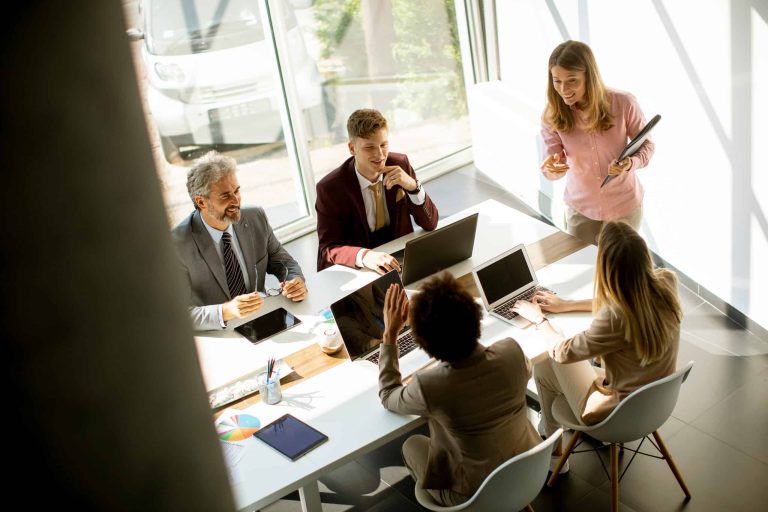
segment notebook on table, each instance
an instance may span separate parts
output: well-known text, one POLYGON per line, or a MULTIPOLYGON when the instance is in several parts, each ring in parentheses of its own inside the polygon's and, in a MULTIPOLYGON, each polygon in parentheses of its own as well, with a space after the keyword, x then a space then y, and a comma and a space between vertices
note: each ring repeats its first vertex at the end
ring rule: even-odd
MULTIPOLYGON (((387 290, 392 283, 403 287, 397 271, 391 271, 352 293, 333 303, 331 309, 348 354, 353 361, 361 360, 369 362, 377 367, 379 360, 379 347, 383 337, 384 321, 384 301, 387 290)), ((429 356, 415 344, 410 327, 404 326, 398 336, 400 367, 402 376, 409 375, 429 362, 429 356)))
POLYGON ((392 254, 398 261, 401 267, 401 279, 404 284, 409 284, 436 273, 472 256, 479 213, 475 213, 464 218, 406 242, 405 248, 392 254))
POLYGON ((512 308, 517 300, 529 300, 536 291, 551 291, 539 284, 524 245, 521 244, 473 269, 472 274, 481 298, 487 310, 494 316, 519 327, 525 327, 531 323, 513 312, 512 308))

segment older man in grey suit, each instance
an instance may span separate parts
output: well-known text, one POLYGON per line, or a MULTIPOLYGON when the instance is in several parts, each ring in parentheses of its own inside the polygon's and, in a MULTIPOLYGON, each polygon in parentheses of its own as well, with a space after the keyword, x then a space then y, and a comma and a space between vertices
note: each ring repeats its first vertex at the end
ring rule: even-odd
POLYGON ((264 283, 267 272, 280 278, 281 294, 294 301, 302 301, 306 296, 307 291, 300 267, 275 237, 263 209, 259 207, 240 209, 240 188, 236 175, 235 160, 211 151, 195 163, 188 173, 187 188, 196 209, 171 232, 184 268, 190 291, 190 313, 195 330, 210 330, 224 328, 229 320, 242 318, 257 311, 263 305, 264 283))

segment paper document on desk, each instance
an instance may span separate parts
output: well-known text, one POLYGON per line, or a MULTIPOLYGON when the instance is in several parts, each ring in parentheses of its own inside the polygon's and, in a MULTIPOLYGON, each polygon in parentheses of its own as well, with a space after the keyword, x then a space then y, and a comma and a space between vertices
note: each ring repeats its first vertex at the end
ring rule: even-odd
POLYGON ((245 478, 243 472, 239 469, 238 464, 243 457, 247 448, 246 445, 232 442, 220 441, 228 473, 229 480, 231 485, 235 485, 244 482, 245 478))
POLYGON ((246 414, 242 411, 235 409, 224 409, 214 423, 220 439, 220 444, 228 471, 229 480, 232 485, 240 483, 245 480, 243 473, 238 468, 238 464, 245 454, 247 448, 253 440, 252 435, 261 426, 261 422, 254 416, 246 414))

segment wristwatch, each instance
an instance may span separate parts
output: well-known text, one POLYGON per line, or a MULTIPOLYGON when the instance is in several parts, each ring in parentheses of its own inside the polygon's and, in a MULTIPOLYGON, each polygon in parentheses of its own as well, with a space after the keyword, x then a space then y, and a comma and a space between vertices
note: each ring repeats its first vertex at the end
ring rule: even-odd
POLYGON ((416 188, 412 191, 408 193, 413 194, 418 194, 421 192, 422 188, 422 186, 419 180, 417 179, 415 179, 416 184, 416 188))

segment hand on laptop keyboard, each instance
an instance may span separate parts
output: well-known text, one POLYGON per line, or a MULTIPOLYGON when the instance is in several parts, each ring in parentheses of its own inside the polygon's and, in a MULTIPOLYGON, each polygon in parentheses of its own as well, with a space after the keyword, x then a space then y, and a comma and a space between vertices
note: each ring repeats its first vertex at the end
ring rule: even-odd
POLYGON ((530 322, 536 324, 537 324, 543 319, 543 314, 540 307, 536 304, 527 300, 518 300, 513 307, 513 311, 530 322))
POLYGON ((539 306, 542 311, 556 313, 565 311, 565 301, 550 291, 539 290, 532 296, 531 301, 539 306))
MULTIPOLYGON (((503 303, 496 306, 493 310, 493 312, 507 319, 511 320, 518 316, 519 313, 514 310, 515 304, 519 301, 531 301, 534 296, 538 293, 546 292, 550 294, 554 295, 551 291, 546 288, 539 286, 530 289, 516 296, 509 299, 503 303)), ((522 315, 527 320, 532 321, 523 315, 522 315)))

